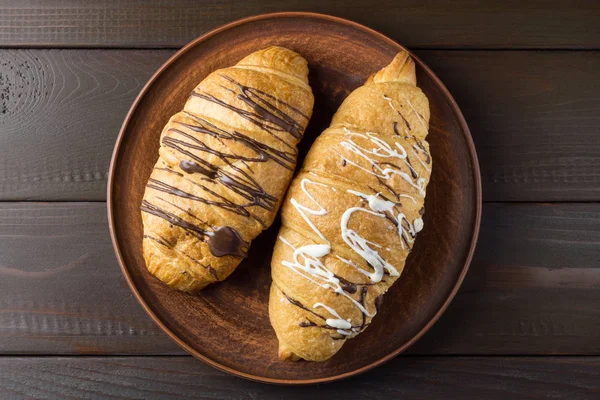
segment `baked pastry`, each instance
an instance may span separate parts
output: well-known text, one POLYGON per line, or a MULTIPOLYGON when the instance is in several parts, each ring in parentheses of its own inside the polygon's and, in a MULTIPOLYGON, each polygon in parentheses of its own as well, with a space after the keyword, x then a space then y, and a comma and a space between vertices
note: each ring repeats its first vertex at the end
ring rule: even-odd
POLYGON ((400 52, 390 64, 369 78, 364 85, 350 94, 338 109, 330 125, 313 144, 299 173, 293 180, 282 208, 282 225, 272 259, 272 282, 269 304, 270 319, 279 340, 279 355, 281 359, 323 361, 334 355, 344 343, 367 328, 382 302, 382 296, 401 274, 418 232, 423 229, 424 200, 432 163, 426 138, 430 116, 428 99, 416 85, 415 64, 406 52, 400 52))
POLYGON ((251 241, 272 223, 295 169, 297 154, 296 145, 301 139, 312 112, 313 96, 308 83, 308 69, 306 60, 293 51, 280 47, 271 47, 251 54, 233 66, 213 72, 193 90, 182 111, 171 117, 161 133, 159 156, 147 184, 141 208, 144 228, 143 253, 148 270, 168 285, 182 291, 193 292, 227 277, 247 254, 251 241))

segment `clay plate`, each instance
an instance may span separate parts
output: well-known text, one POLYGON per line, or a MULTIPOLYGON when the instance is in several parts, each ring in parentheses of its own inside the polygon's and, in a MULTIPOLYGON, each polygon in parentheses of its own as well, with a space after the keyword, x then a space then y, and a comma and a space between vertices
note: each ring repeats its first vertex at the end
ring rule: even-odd
POLYGON ((150 316, 171 338, 192 355, 219 369, 245 378, 269 383, 302 384, 337 380, 366 371, 392 358, 413 344, 439 317, 455 294, 466 273, 474 249, 480 221, 481 203, 480 177, 476 155, 468 128, 459 109, 449 92, 426 65, 413 55, 418 67, 418 84, 429 98, 431 110, 429 141, 434 162, 433 172, 426 199, 425 228, 419 236, 402 276, 385 297, 382 309, 368 329, 355 339, 348 341, 339 353, 326 363, 280 362, 277 357, 277 339, 270 325, 267 311, 271 253, 279 226, 279 220, 252 243, 250 255, 225 282, 207 288, 198 295, 188 295, 171 290, 147 272, 141 252, 142 228, 139 208, 147 179, 156 160, 160 132, 171 115, 181 110, 190 92, 203 78, 216 69, 232 65, 251 52, 273 45, 280 45, 295 50, 309 61, 310 83, 315 95, 314 114, 300 147, 300 155, 305 154, 317 135, 328 126, 331 117, 344 98, 372 73, 386 65, 403 47, 381 34, 352 22, 330 16, 306 13, 278 13, 242 19, 210 32, 192 42, 179 51, 158 70, 138 96, 125 120, 117 140, 111 164, 108 188, 108 213, 112 239, 119 262, 131 289, 150 316))

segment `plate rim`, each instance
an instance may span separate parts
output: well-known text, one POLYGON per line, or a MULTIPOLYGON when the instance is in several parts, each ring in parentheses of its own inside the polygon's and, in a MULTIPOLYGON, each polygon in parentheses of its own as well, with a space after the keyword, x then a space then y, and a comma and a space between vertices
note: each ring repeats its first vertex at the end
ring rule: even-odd
POLYGON ((214 368, 238 377, 257 382, 272 384, 296 386, 332 382, 358 375, 386 363, 410 347, 426 333, 440 318, 456 295, 469 269, 477 243, 480 228, 482 209, 482 193, 480 169, 477 154, 470 130, 456 101, 444 84, 429 67, 409 50, 384 34, 356 22, 332 15, 310 12, 274 12, 245 17, 220 26, 201 35, 184 46, 165 61, 148 80, 134 100, 120 128, 111 157, 108 174, 106 208, 111 242, 121 270, 131 291, 145 311, 164 333, 179 346, 195 358, 214 368), (222 32, 241 25, 262 20, 282 18, 301 18, 305 17, 328 21, 347 26, 364 32, 397 48, 408 52, 418 65, 432 77, 435 83, 442 91, 449 102, 461 128, 470 158, 475 189, 475 216, 472 228, 472 235, 465 262, 449 294, 432 318, 409 340, 389 354, 355 370, 328 377, 307 379, 294 379, 272 378, 240 371, 222 364, 195 350, 168 328, 154 312, 140 293, 134 282, 124 261, 114 227, 113 199, 115 168, 126 131, 136 110, 150 88, 162 73, 191 48, 222 32))

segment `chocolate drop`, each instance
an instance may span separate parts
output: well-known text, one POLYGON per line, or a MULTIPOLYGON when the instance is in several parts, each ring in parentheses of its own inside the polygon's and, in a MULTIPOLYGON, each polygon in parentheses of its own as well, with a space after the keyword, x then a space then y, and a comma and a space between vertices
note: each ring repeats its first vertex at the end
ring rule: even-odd
POLYGON ((216 176, 216 172, 203 167, 193 161, 182 160, 179 165, 180 169, 189 174, 197 173, 201 173, 201 174, 206 176, 210 179, 212 179, 216 176))
POLYGON ((210 251, 214 256, 219 257, 230 255, 245 258, 247 255, 249 244, 243 240, 237 231, 233 228, 226 226, 221 226, 212 232, 208 241, 210 251))

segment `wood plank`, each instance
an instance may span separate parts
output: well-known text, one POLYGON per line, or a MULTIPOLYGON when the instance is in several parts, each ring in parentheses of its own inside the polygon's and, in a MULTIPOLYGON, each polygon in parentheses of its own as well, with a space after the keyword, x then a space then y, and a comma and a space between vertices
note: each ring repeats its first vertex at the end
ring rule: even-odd
POLYGON ((104 200, 108 166, 113 146, 121 124, 135 97, 150 76, 170 55, 171 51, 13 51, 0 51, 0 200, 63 200, 67 199, 104 200))
POLYGON ((178 349, 147 316, 130 292, 117 264, 109 237, 104 203, 56 203, 46 204, 24 203, 0 203, 0 352, 25 354, 36 353, 88 354, 101 353, 179 353, 178 349))
POLYGON ((379 399, 399 398, 456 399, 535 399, 548 397, 573 400, 594 398, 600 392, 600 357, 534 357, 530 358, 482 357, 399 357, 374 370, 352 379, 328 384, 292 388, 256 383, 229 376, 189 357, 140 357, 10 358, 2 357, 0 361, 0 396, 13 399, 30 398, 120 398, 169 399, 195 398, 202 399, 303 399, 326 398, 379 399))
POLYGON ((17 3, 4 0, 0 2, 0 46, 22 46, 148 47, 179 47, 207 31, 225 23, 248 16, 277 11, 309 11, 335 15, 367 25, 410 47, 465 48, 598 48, 600 44, 600 9, 596 1, 586 0, 524 2, 516 0, 497 2, 484 2, 473 0, 461 0, 450 3, 442 0, 425 0, 381 1, 374 7, 372 2, 367 0, 346 1, 342 7, 335 3, 312 0, 300 2, 289 0, 265 0, 258 2, 235 0, 211 0, 207 1, 181 0, 128 1, 108 0, 100 2, 92 0, 80 1, 64 0, 49 2, 38 0, 22 0, 17 3))
POLYGON ((424 51, 417 53, 434 71, 448 87, 464 113, 476 145, 481 170, 484 201, 581 201, 600 200, 600 95, 600 53, 580 52, 472 52, 424 51))
MULTIPOLYGON (((417 52, 445 82, 462 108, 476 143, 481 167, 485 201, 600 201, 600 100, 600 52, 509 52, 487 51, 427 51, 417 52)), ((141 87, 158 66, 173 53, 169 50, 139 51, 125 50, 0 50, 0 200, 104 200, 108 165, 113 145, 124 116, 141 87)))
MULTIPOLYGON (((600 355, 600 309, 597 304, 600 281, 600 204, 484 204, 484 214, 478 249, 464 285, 443 317, 411 350, 411 354, 512 355, 562 354, 567 355, 600 355)), ((153 324, 129 293, 115 259, 107 230, 104 203, 0 203, 0 340, 0 354, 183 354, 153 324)))
POLYGON ((600 309, 598 305, 598 290, 600 286, 600 204, 499 204, 487 203, 484 207, 481 229, 477 247, 469 272, 458 294, 447 311, 438 322, 410 352, 419 354, 600 354, 600 309))

